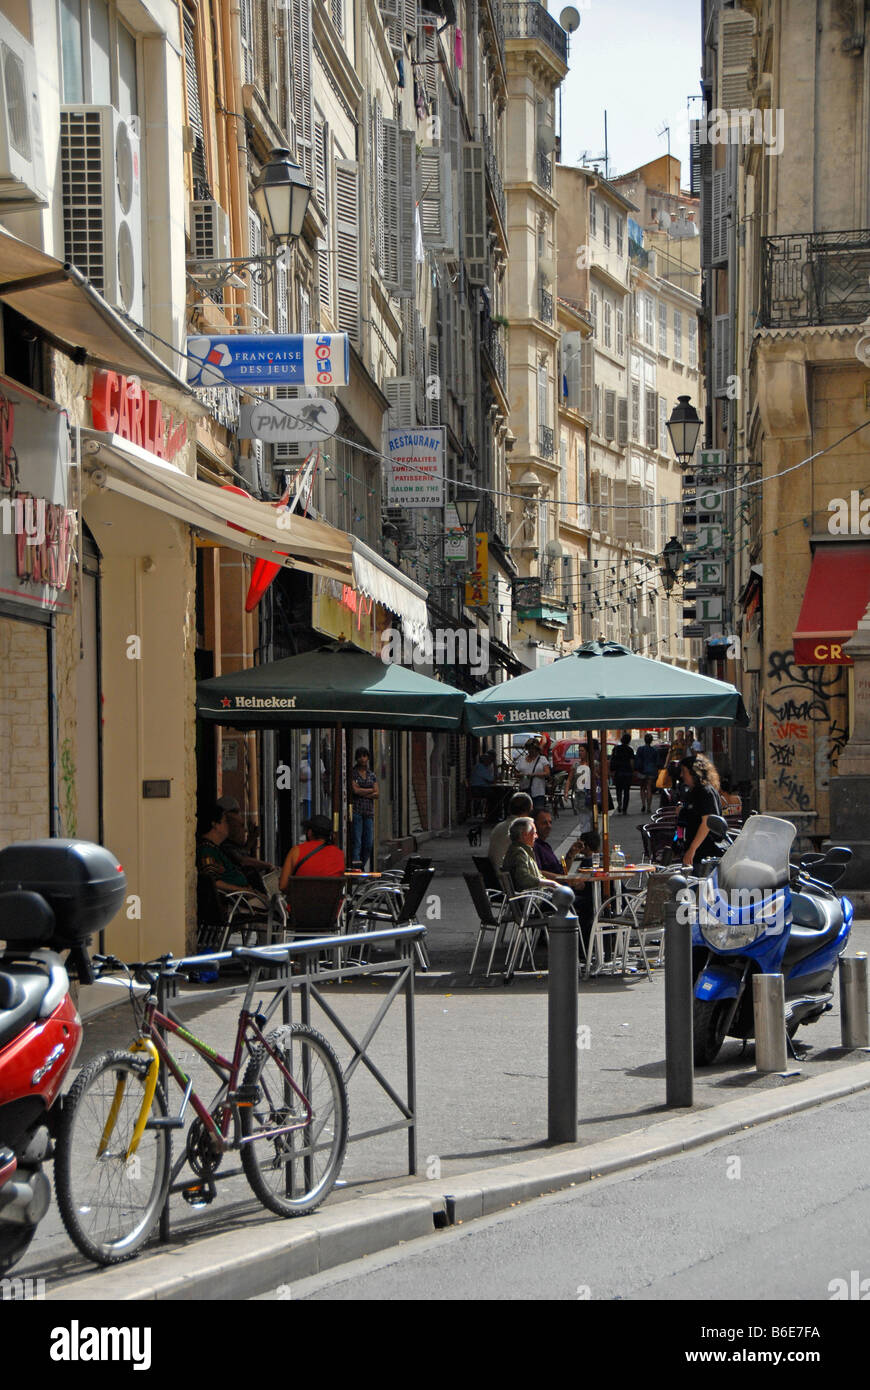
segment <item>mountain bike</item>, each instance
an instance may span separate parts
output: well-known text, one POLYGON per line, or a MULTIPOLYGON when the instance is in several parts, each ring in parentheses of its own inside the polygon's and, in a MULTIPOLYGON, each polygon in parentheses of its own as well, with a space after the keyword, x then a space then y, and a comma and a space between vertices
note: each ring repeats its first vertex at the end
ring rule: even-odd
POLYGON ((156 991, 159 980, 185 978, 169 956, 128 966, 112 957, 94 957, 100 971, 126 969, 134 1013, 138 1015, 135 983, 148 987, 135 1041, 129 1051, 109 1051, 82 1069, 65 1100, 58 1132, 55 1159, 55 1185, 59 1208, 68 1234, 83 1255, 104 1266, 129 1259, 146 1243, 159 1221, 171 1181, 171 1132, 185 1128, 188 1104, 196 1112, 186 1134, 186 1161, 199 1180, 183 1193, 192 1206, 205 1205, 215 1197, 214 1175, 227 1151, 239 1150, 245 1176, 262 1205, 281 1217, 309 1214, 329 1195, 341 1170, 348 1133, 348 1102, 340 1065, 331 1045, 315 1030, 303 1024, 286 1024, 265 1035, 266 1016, 252 1004, 261 973, 286 964, 288 956, 266 955, 256 949, 238 948, 233 953, 250 962, 250 976, 239 1016, 232 1059, 227 1059, 183 1027, 170 1011, 160 1012, 156 991), (202 1102, 159 1030, 191 1046, 222 1083, 209 1107, 202 1102), (170 1116, 159 1075, 161 1061, 183 1094, 178 1113, 170 1116))

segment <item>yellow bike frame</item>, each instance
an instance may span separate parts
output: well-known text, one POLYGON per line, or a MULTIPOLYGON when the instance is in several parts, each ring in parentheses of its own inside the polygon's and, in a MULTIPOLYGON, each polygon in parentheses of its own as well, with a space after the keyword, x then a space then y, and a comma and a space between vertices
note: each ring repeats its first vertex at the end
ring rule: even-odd
MULTIPOLYGON (((125 1163, 135 1153, 146 1127, 157 1085, 159 1072, 159 1057, 156 1047, 150 1040, 139 1038, 131 1045, 130 1052, 144 1051, 150 1054, 151 1061, 145 1080, 142 1103, 131 1140, 125 1154, 125 1163)), ((115 1094, 97 1152, 98 1159, 103 1155, 110 1141, 118 1116, 126 1085, 126 1074, 117 1079, 115 1094)))

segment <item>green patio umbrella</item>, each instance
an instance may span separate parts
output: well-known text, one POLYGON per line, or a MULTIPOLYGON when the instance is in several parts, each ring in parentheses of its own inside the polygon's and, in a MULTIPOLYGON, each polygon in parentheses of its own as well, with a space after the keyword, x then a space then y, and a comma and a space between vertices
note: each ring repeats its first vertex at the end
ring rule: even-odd
POLYGON ((387 663, 350 645, 330 644, 314 651, 199 682, 197 689, 197 713, 202 719, 242 729, 348 725, 381 729, 452 731, 460 729, 465 693, 401 665, 387 663))
MULTIPOLYGON (((606 733, 609 728, 642 725, 749 725, 749 719, 739 692, 729 684, 633 653, 621 644, 590 642, 548 665, 497 685, 465 700, 464 728, 475 736, 542 730, 600 730, 602 789, 608 786, 606 733)), ((603 863, 606 870, 611 866, 606 796, 601 797, 603 863)))

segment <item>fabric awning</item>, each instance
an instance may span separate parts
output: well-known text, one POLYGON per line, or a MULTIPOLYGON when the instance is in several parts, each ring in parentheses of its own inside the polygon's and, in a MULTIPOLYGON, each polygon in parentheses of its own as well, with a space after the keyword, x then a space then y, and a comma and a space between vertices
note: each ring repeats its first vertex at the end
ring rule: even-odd
POLYGON ((852 665, 851 659, 842 649, 845 642, 854 634, 870 600, 870 543, 853 544, 834 542, 818 545, 813 555, 812 566, 793 640, 795 665, 852 665))
POLYGON ((85 428, 81 431, 84 455, 105 472, 105 485, 112 491, 167 512, 230 547, 289 568, 299 569, 351 586, 406 621, 413 636, 421 635, 427 626, 426 593, 358 539, 326 523, 295 514, 290 517, 270 504, 199 480, 121 437, 85 428))
POLYGON ((75 266, 58 260, 0 228, 0 300, 36 324, 76 360, 83 360, 152 382, 178 395, 187 410, 202 410, 193 392, 135 333, 109 305, 75 266))

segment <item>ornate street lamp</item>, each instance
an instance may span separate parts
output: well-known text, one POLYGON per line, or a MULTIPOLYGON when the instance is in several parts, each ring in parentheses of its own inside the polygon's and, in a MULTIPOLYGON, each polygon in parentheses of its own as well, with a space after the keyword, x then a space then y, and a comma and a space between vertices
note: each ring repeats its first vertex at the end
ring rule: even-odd
POLYGON ((286 243, 297 239, 301 234, 312 190, 299 166, 293 159, 289 148, 276 148, 271 151, 268 161, 262 169, 253 190, 253 200, 273 242, 286 243))
POLYGON ((660 573, 664 589, 667 594, 671 594, 684 561, 684 548, 676 537, 672 537, 662 551, 660 573))
POLYGON ((454 503, 459 523, 466 535, 470 534, 474 527, 478 508, 478 498, 473 495, 464 495, 457 498, 454 503))
POLYGON ((683 468, 688 468, 703 424, 688 395, 682 395, 679 400, 666 424, 676 458, 683 468))

